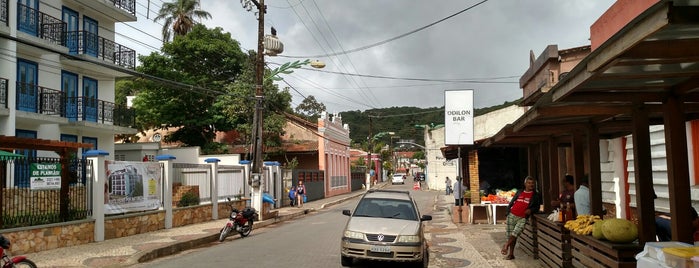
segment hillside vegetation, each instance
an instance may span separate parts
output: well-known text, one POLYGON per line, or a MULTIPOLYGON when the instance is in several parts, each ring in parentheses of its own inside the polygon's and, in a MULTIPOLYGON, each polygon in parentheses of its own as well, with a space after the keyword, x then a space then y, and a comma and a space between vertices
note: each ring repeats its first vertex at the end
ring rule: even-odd
MULTIPOLYGON (((382 132, 395 132, 394 136, 399 136, 402 139, 413 139, 417 144, 424 145, 423 129, 416 127, 418 125, 426 125, 432 127, 444 124, 444 106, 441 107, 420 108, 418 107, 394 107, 377 109, 373 109, 362 111, 351 111, 341 112, 342 122, 349 125, 353 148, 361 148, 366 149, 367 138, 371 130, 372 136, 382 132)), ((499 105, 475 109, 474 114, 478 116, 483 114, 519 103, 521 100, 510 101, 499 105)), ((391 144, 390 135, 385 135, 378 141, 387 144, 391 144)), ((393 137, 393 143, 397 142, 399 138, 393 137)))

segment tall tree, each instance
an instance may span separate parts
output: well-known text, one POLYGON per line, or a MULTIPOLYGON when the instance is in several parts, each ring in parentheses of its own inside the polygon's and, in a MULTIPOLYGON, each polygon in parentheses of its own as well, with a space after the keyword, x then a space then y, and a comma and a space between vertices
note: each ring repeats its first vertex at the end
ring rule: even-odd
POLYGON ((304 99, 295 109, 298 114, 304 117, 308 120, 312 122, 316 120, 320 117, 321 113, 326 111, 326 107, 323 103, 319 103, 313 95, 310 95, 304 99))
POLYGON ((136 69, 143 73, 207 89, 208 90, 187 89, 145 79, 138 79, 133 85, 140 90, 133 104, 137 111, 137 122, 146 129, 176 127, 176 131, 165 137, 164 141, 178 141, 190 146, 205 146, 212 142, 216 131, 226 131, 232 129, 232 125, 222 113, 222 105, 215 105, 226 87, 230 86, 240 75, 248 59, 240 47, 238 42, 232 39, 229 33, 223 33, 221 28, 209 29, 200 24, 195 26, 189 34, 163 45, 162 52, 140 57, 141 65, 136 69))
POLYGON ((207 12, 199 9, 200 5, 200 0, 175 0, 172 2, 164 2, 162 5, 157 17, 154 18, 155 21, 164 20, 162 32, 164 44, 169 41, 172 33, 176 36, 181 36, 185 35, 191 31, 196 23, 194 19, 208 19, 212 16, 207 12))

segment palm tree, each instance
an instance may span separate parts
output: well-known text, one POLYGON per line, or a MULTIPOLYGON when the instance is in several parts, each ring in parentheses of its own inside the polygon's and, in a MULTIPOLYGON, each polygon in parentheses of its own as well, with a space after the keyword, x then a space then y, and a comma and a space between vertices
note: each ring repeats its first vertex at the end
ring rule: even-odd
POLYGON ((198 0, 175 0, 172 2, 167 2, 163 3, 158 15, 154 20, 156 21, 160 20, 164 20, 164 23, 162 31, 163 38, 163 42, 167 42, 170 40, 171 30, 175 36, 179 36, 186 35, 193 27, 197 23, 193 20, 196 18, 203 19, 211 18, 211 15, 207 12, 199 9, 200 4, 198 0))

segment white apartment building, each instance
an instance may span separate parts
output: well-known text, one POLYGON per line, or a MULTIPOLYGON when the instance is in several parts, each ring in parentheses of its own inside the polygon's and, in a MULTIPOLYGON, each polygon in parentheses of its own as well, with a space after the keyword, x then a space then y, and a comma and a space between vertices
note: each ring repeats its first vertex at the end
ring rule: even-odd
MULTIPOLYGON (((116 22, 136 21, 136 0, 0 0, 0 135, 62 141, 79 142, 93 144, 93 149, 105 150, 114 156, 114 134, 134 134, 137 130, 133 128, 135 116, 128 108, 115 104, 115 78, 128 76, 136 63, 136 51, 114 42, 116 22)), ((56 153, 40 151, 23 151, 26 155, 56 157, 56 153)))

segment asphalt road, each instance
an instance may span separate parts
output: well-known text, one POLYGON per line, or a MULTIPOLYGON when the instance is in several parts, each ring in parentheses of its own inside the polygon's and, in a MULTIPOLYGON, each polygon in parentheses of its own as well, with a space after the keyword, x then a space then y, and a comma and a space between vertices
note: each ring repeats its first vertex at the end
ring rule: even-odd
MULTIPOLYGON (((228 238, 224 243, 214 243, 204 247, 136 266, 139 267, 303 267, 316 268, 340 267, 340 240, 343 229, 348 217, 341 214, 342 209, 353 209, 359 198, 328 208, 304 217, 259 229, 253 230, 251 235, 242 239, 237 236, 228 238)), ((431 214, 436 192, 422 191, 411 191, 419 207, 422 214, 431 214)), ((375 263, 361 263, 356 263, 355 267, 401 267, 397 264, 375 263)), ((386 187, 390 189, 412 190, 412 181, 407 181, 405 185, 393 185, 386 187)))

